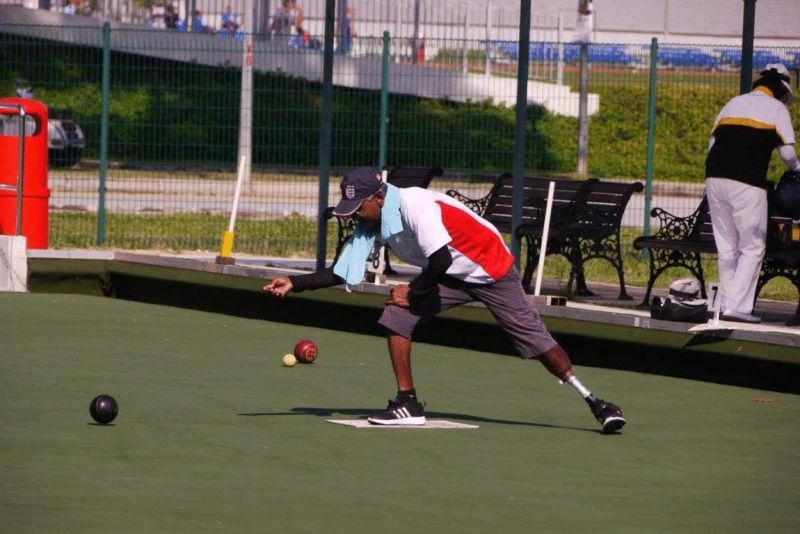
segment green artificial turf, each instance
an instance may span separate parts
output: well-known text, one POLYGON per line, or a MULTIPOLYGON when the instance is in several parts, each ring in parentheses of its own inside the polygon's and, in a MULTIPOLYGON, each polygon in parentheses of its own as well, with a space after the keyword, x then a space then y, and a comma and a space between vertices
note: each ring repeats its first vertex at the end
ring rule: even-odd
POLYGON ((538 363, 501 355, 420 343, 413 348, 418 392, 427 403, 427 417, 477 424, 474 430, 356 429, 327 423, 326 418, 356 418, 382 408, 395 389, 384 341, 380 337, 90 296, 55 294, 0 294, 0 516, 6 532, 492 532, 793 531, 800 521, 796 444, 800 438, 800 398, 794 395, 591 367, 575 368, 583 383, 622 406, 630 423, 620 436, 603 436, 582 400, 569 386, 560 386, 538 363), (100 392, 114 395, 121 409, 112 426, 93 425, 88 413, 89 400, 100 392), (315 364, 282 368, 281 357, 303 336, 316 340, 321 353, 315 364))

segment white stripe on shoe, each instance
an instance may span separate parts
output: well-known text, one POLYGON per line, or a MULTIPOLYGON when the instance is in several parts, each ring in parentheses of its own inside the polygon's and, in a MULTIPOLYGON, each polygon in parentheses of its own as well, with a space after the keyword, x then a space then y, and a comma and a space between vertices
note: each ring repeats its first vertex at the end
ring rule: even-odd
POLYGON ((367 419, 371 424, 384 425, 407 426, 422 426, 426 424, 426 420, 425 416, 415 417, 409 417, 411 416, 397 419, 380 419, 369 417, 367 419))

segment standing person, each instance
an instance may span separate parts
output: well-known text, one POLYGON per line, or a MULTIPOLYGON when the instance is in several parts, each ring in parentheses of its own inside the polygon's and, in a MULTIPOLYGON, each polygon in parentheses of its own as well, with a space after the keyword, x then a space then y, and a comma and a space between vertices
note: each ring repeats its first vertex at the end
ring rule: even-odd
POLYGON ((571 384, 586 401, 606 434, 618 431, 626 422, 619 407, 594 396, 574 375, 569 357, 551 336, 525 295, 513 258, 497 229, 455 199, 435 191, 414 187, 401 189, 382 182, 379 171, 371 167, 360 167, 345 174, 341 183, 342 198, 333 211, 335 216, 355 218, 358 222, 354 233, 334 267, 310 274, 276 278, 263 287, 263 291, 282 298, 289 293, 341 284, 356 285, 363 279, 366 260, 376 241, 388 245, 399 258, 423 269, 410 283, 396 286, 391 290, 379 322, 387 331, 389 353, 397 385, 397 395, 385 411, 369 416, 368 422, 380 425, 425 425, 423 403, 418 400, 411 369, 411 337, 417 325, 450 308, 478 300, 486 306, 509 337, 522 359, 538 359, 557 379, 571 384))
POLYGON ((352 53, 353 39, 356 35, 354 19, 355 15, 355 7, 351 5, 348 5, 345 16, 342 21, 341 26, 341 41, 340 52, 343 54, 348 54, 352 53))
POLYGON ((176 29, 179 18, 177 12, 172 4, 168 4, 165 6, 164 23, 167 29, 176 29))
POLYGON ((205 31, 202 20, 202 12, 199 10, 195 10, 192 20, 192 31, 194 32, 201 33, 205 31))
POLYGON ((225 33, 230 37, 234 37, 239 27, 238 20, 236 16, 232 11, 231 5, 227 5, 222 15, 222 19, 221 32, 225 33))
POLYGON ((771 186, 767 179, 767 171, 773 149, 777 147, 781 159, 792 171, 800 171, 800 165, 794 148, 795 136, 787 106, 793 99, 788 70, 781 64, 769 64, 753 84, 753 90, 730 100, 717 115, 706 160, 706 191, 718 257, 721 317, 726 320, 758 324, 762 319, 752 314, 758 277, 766 247, 767 218, 768 214, 767 191, 771 186))
POLYGON ((275 43, 285 46, 289 44, 291 36, 292 27, 295 26, 295 19, 294 4, 293 0, 282 0, 281 4, 276 10, 270 28, 275 43))
POLYGON ((291 9, 292 15, 294 22, 295 29, 298 34, 304 34, 304 10, 301 3, 297 0, 291 0, 291 9))

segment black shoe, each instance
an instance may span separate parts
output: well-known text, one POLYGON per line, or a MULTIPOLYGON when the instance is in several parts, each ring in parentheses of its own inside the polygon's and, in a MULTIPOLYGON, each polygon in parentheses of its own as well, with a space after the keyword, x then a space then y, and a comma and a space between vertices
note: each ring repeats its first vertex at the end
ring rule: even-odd
POLYGON ((394 400, 390 400, 386 410, 368 417, 367 419, 371 424, 382 425, 395 425, 418 426, 425 425, 426 421, 424 413, 424 405, 419 402, 416 398, 409 397, 403 398, 398 398, 394 400))
POLYGON ((619 407, 614 404, 592 396, 585 400, 587 400, 593 414, 601 425, 605 434, 610 434, 618 431, 627 423, 619 407))

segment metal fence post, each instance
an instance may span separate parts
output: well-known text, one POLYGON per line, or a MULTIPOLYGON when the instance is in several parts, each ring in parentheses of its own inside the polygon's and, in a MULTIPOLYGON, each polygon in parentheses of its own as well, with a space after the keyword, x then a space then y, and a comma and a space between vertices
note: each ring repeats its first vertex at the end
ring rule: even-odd
POLYGON ((588 48, 589 44, 581 41, 580 45, 579 103, 578 132, 578 152, 577 171, 578 175, 585 177, 588 172, 588 85, 588 48))
MULTIPOLYGON (((646 174, 644 214, 644 235, 650 235, 650 215, 652 196, 652 190, 654 159, 655 127, 656 92, 658 39, 654 37, 651 42, 650 57, 649 93, 648 112, 648 129, 646 159, 646 174)), ((647 249, 644 249, 644 256, 648 254, 647 249)))
POLYGON ((514 146, 513 179, 514 195, 512 209, 511 251, 515 258, 515 264, 519 269, 521 248, 519 239, 513 230, 522 222, 522 194, 524 182, 525 168, 527 112, 527 94, 530 40, 531 0, 522 0, 520 8, 519 44, 515 127, 514 132, 514 146))
POLYGON ((319 174, 317 227, 316 270, 321 270, 325 268, 327 237, 327 222, 325 215, 327 205, 330 174, 332 143, 332 96, 333 76, 335 0, 326 0, 325 9, 325 21, 322 94, 321 124, 319 154, 320 169, 319 174))
POLYGON ((740 93, 743 94, 751 91, 752 77, 754 28, 756 0, 744 0, 742 40, 740 86, 740 93))
POLYGON ((388 31, 383 31, 383 48, 381 78, 380 122, 379 137, 379 168, 383 170, 386 166, 388 131, 388 94, 389 72, 390 44, 390 35, 388 31))
POLYGON ((105 22, 102 29, 103 41, 102 72, 101 128, 98 197, 98 223, 96 245, 104 245, 106 237, 106 183, 108 148, 109 134, 109 110, 110 88, 110 37, 111 31, 109 22, 105 22))

